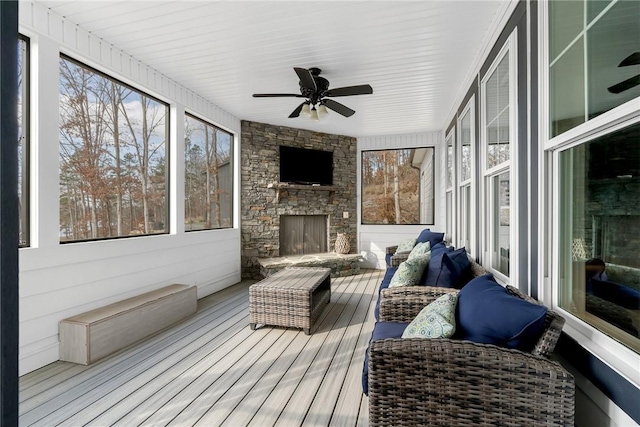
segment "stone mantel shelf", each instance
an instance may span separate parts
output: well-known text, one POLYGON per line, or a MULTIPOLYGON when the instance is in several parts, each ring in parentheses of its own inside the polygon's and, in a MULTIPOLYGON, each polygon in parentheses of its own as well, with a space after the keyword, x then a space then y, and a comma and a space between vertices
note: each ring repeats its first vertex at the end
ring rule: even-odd
POLYGON ((293 190, 316 191, 329 191, 331 197, 338 188, 337 186, 317 185, 292 184, 281 182, 275 182, 267 184, 267 188, 275 190, 275 202, 279 203, 280 199, 280 195, 281 191, 293 189, 293 190))

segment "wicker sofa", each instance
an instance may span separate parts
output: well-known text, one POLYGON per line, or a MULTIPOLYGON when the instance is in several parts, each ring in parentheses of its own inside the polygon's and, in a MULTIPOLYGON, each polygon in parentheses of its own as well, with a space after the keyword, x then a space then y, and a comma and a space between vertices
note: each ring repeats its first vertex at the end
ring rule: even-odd
MULTIPOLYGON (((549 309, 545 317, 543 333, 530 353, 491 345, 453 339, 441 339, 401 338, 374 340, 370 343, 368 375, 370 426, 406 426, 427 425, 431 426, 474 425, 545 425, 570 426, 574 425, 575 387, 573 377, 557 363, 548 359, 554 348, 565 320, 549 309)), ((380 322, 409 322, 427 305, 446 292, 459 292, 455 289, 424 286, 411 286, 381 290, 380 322)), ((531 302, 538 302, 508 285, 508 293, 531 302)))

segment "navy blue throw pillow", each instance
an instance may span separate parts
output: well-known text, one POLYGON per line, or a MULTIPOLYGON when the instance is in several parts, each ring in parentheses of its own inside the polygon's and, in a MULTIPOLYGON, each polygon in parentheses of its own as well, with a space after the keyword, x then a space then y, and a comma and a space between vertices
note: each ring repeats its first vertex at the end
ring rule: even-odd
MULTIPOLYGON (((441 242, 431 247, 431 255, 430 260, 428 266, 423 275, 420 282, 420 285, 436 286, 436 282, 440 273, 441 268, 442 264, 442 260, 443 254, 453 251, 453 247, 446 247, 444 243, 441 242)), ((446 287, 452 287, 451 285, 446 287)))
POLYGON ((463 281, 466 279, 470 264, 464 248, 443 253, 438 273, 436 279, 428 283, 432 286, 454 288, 460 288, 464 285, 463 281), (462 259, 467 260, 466 264, 462 259))
MULTIPOLYGON (((471 263, 467 254, 465 247, 446 253, 443 257, 443 270, 448 269, 450 272, 449 282, 451 287, 461 289, 471 278, 471 263)), ((439 282, 440 278, 436 281, 439 282)), ((442 270, 441 272, 441 278, 442 276, 442 270)), ((437 286, 441 286, 439 283, 437 286)))
POLYGON ((459 292, 456 310, 456 331, 455 338, 481 343, 494 344, 503 347, 531 351, 543 330, 545 317, 547 310, 545 306, 531 303, 508 293, 506 289, 496 282, 492 274, 485 274, 472 280, 459 292))
POLYGON ((429 242, 432 249, 437 244, 443 241, 444 233, 432 232, 428 229, 424 229, 420 234, 416 240, 416 244, 425 242, 429 242))

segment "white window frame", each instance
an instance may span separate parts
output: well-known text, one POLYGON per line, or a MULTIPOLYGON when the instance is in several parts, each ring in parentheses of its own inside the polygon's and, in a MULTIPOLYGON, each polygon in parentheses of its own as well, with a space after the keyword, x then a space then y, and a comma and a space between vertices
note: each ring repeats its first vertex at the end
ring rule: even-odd
POLYGON ((458 116, 457 123, 458 134, 457 149, 457 196, 460 206, 457 217, 459 236, 458 246, 464 245, 468 253, 473 256, 475 254, 476 234, 474 227, 476 223, 475 195, 476 187, 474 183, 476 151, 475 145, 476 141, 475 124, 476 119, 475 114, 475 94, 470 99, 460 115, 458 116), (470 134, 470 179, 462 180, 462 121, 467 115, 469 116, 470 134), (464 189, 469 187, 470 197, 470 203, 467 207, 469 216, 469 227, 465 231, 464 220, 465 213, 462 208, 465 207, 464 198, 464 189), (464 242, 464 232, 466 234, 468 245, 464 242))
POLYGON ((517 29, 514 29, 489 68, 482 78, 480 85, 480 121, 481 189, 482 200, 481 205, 481 223, 484 227, 483 246, 480 250, 482 254, 482 262, 485 268, 492 272, 497 280, 504 284, 518 283, 517 245, 519 228, 517 210, 517 199, 518 177, 516 164, 517 160, 517 137, 518 133, 517 122, 518 113, 517 94, 518 75, 517 70, 518 53, 517 48, 517 29), (509 160, 487 169, 486 108, 486 83, 493 74, 504 57, 509 52, 509 160), (493 178, 505 172, 510 172, 510 219, 509 258, 510 262, 509 277, 492 267, 493 263, 495 225, 493 209, 493 192, 491 183, 493 178))
POLYGON ((445 230, 445 240, 455 245, 457 243, 456 216, 456 193, 454 190, 456 187, 456 170, 456 129, 454 126, 445 137, 445 209, 446 213, 445 230), (452 152, 451 155, 451 170, 449 170, 449 145, 451 145, 452 152), (451 196, 451 206, 447 202, 447 198, 451 196), (451 183, 448 182, 449 176, 451 176, 451 183))
POLYGON ((540 171, 538 181, 541 191, 538 215, 541 220, 537 241, 546 243, 538 245, 538 270, 542 283, 539 294, 541 300, 566 319, 563 331, 612 369, 636 386, 640 388, 640 371, 638 367, 640 356, 635 352, 559 306, 560 274, 559 252, 560 246, 560 185, 559 156, 562 151, 578 146, 588 141, 640 122, 640 103, 637 98, 604 113, 553 138, 549 137, 550 133, 549 64, 549 40, 548 3, 541 1, 538 28, 538 36, 539 92, 540 96, 538 133, 540 137, 539 161, 540 171))

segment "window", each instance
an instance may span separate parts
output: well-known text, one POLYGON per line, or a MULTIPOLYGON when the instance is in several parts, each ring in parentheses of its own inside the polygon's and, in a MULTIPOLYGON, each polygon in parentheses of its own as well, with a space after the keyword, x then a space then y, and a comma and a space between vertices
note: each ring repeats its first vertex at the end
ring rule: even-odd
POLYGON ((585 1, 559 1, 549 2, 549 57, 550 136, 554 137, 622 104, 635 99, 640 95, 640 66, 638 62, 640 33, 640 1, 585 1))
POLYGON ((19 246, 24 247, 29 246, 29 214, 30 216, 29 204, 29 105, 28 101, 29 97, 29 69, 28 40, 20 36, 18 42, 18 139, 18 188, 20 219, 19 224, 19 246))
POLYGON ((640 3, 623 1, 596 2, 577 1, 573 2, 550 2, 549 7, 549 134, 548 151, 553 154, 553 169, 557 171, 557 187, 554 194, 552 214, 558 218, 556 242, 558 255, 550 264, 555 266, 553 288, 559 307, 574 315, 567 317, 578 330, 588 324, 589 338, 595 340, 603 334, 613 338, 609 347, 618 354, 634 354, 635 358, 612 358, 594 351, 617 369, 637 371, 637 355, 640 351, 640 265, 638 261, 640 218, 639 198, 640 180, 640 67, 637 60, 640 35, 640 3), (607 111, 607 120, 592 120, 607 111), (569 136, 557 137, 570 129, 574 129, 569 136), (572 321, 573 316, 582 322, 572 321))
POLYGON ((446 178, 445 201, 446 206, 445 233, 445 240, 449 242, 455 242, 455 232, 454 228, 456 207, 455 204, 454 192, 455 168, 455 128, 445 137, 446 155, 446 178))
POLYGON ((457 210, 459 223, 458 234, 458 246, 462 246, 466 248, 467 252, 471 252, 472 245, 471 240, 472 233, 471 228, 472 224, 475 224, 474 209, 472 205, 471 185, 472 181, 472 163, 473 155, 472 150, 475 133, 473 130, 473 98, 467 106, 458 120, 458 130, 459 134, 458 141, 457 157, 458 171, 458 198, 461 208, 457 210))
POLYGON ((512 154, 510 150, 515 150, 515 145, 510 142, 514 140, 516 109, 515 95, 516 35, 514 31, 481 82, 482 103, 482 127, 484 207, 484 218, 485 230, 484 239, 485 263, 501 280, 508 282, 512 274, 510 267, 512 241, 515 237, 512 232, 513 215, 510 206, 511 193, 514 186, 510 174, 512 154))
POLYGON ((233 135, 191 115, 186 115, 185 122, 185 231, 225 228, 232 227, 233 193, 233 135))
POLYGON ((640 141, 640 122, 617 131, 583 143, 559 153, 560 179, 559 192, 561 243, 560 275, 563 285, 559 291, 559 306, 640 353, 640 259, 637 255, 640 251, 640 242, 638 238, 640 227, 640 141))
POLYGON ((428 147, 424 148, 368 151, 362 151, 362 174, 361 178, 362 188, 362 204, 361 208, 363 224, 434 224, 434 147, 428 147))
POLYGON ((60 64, 60 237, 61 242, 168 233, 168 184, 167 147, 169 112, 167 105, 143 93, 67 57, 61 57, 60 64))

